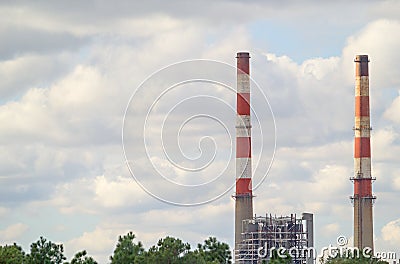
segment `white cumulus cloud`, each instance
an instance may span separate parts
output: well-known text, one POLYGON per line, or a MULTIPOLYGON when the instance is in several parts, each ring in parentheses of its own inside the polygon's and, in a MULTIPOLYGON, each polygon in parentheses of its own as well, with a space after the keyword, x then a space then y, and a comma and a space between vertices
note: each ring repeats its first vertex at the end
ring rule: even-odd
POLYGON ((17 242, 17 238, 18 239, 25 234, 25 233, 29 228, 29 226, 25 224, 21 223, 16 223, 9 226, 2 230, 0 230, 0 243, 5 244, 3 243, 7 243, 9 244, 15 242, 17 242))

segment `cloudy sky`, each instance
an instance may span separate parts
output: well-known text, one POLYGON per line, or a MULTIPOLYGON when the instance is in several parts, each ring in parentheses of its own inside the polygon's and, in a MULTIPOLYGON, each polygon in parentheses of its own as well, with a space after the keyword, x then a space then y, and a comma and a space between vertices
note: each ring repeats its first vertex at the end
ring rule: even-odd
POLYGON ((256 1, 123 1, 1 1, 0 11, 0 244, 18 242, 28 252, 30 244, 41 236, 65 244, 67 257, 84 248, 101 263, 106 263, 114 248, 118 236, 132 230, 147 247, 163 236, 172 235, 194 244, 212 235, 232 246, 234 206, 232 198, 235 171, 234 164, 235 72, 235 56, 237 51, 250 51, 251 57, 254 144, 255 214, 285 214, 311 212, 315 214, 315 238, 317 249, 335 243, 337 235, 345 235, 352 241, 352 184, 349 180, 353 173, 354 55, 368 53, 370 60, 372 143, 374 191, 378 198, 374 206, 376 250, 395 251, 400 258, 400 214, 398 208, 400 185, 400 52, 400 3, 396 1, 256 1), (195 79, 211 80, 186 82, 195 79))

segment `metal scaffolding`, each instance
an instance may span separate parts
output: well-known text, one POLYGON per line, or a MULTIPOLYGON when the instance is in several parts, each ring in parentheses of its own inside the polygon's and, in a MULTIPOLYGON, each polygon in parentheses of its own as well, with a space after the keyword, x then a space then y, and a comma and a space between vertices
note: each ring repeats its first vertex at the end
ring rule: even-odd
POLYGON ((242 225, 242 241, 235 252, 236 259, 236 263, 245 264, 253 264, 268 263, 271 257, 272 251, 284 248, 288 254, 292 257, 292 263, 298 264, 302 263, 313 264, 313 251, 311 250, 313 246, 313 214, 304 213, 302 218, 297 218, 296 215, 275 217, 271 215, 263 217, 255 217, 252 219, 243 220, 242 225))

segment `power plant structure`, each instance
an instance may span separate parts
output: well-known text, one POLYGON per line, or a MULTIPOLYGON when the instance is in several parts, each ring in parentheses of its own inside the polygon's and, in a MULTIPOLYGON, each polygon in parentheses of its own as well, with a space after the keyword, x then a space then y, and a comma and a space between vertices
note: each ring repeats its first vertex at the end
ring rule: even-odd
POLYGON ((248 52, 238 52, 237 56, 237 99, 236 132, 236 191, 234 196, 235 200, 235 248, 241 243, 242 221, 253 218, 253 202, 252 185, 251 148, 251 131, 250 108, 250 70, 249 59, 250 57, 248 52))
POLYGON ((354 60, 355 64, 355 123, 354 130, 355 134, 354 143, 354 175, 351 179, 354 183, 354 194, 351 198, 354 205, 354 246, 361 250, 368 247, 373 250, 374 246, 373 241, 373 214, 372 207, 373 203, 376 198, 372 193, 372 181, 376 179, 371 176, 371 157, 370 134, 371 129, 370 122, 369 87, 369 75, 368 64, 369 62, 368 55, 357 55, 354 60))
POLYGON ((236 57, 237 59, 237 97, 236 134, 236 191, 233 197, 235 201, 235 246, 234 255, 236 264, 258 264, 264 261, 268 262, 274 249, 284 248, 300 254, 296 254, 292 259, 292 263, 298 264, 302 263, 313 264, 313 253, 306 250, 313 247, 313 215, 308 213, 303 213, 302 218, 297 218, 295 214, 280 217, 269 215, 262 217, 253 216, 252 170, 251 161, 251 120, 250 115, 251 111, 250 102, 250 56, 248 52, 239 52, 236 57))
POLYGON ((235 263, 245 263, 254 264, 263 263, 262 261, 269 261, 273 255, 283 248, 285 249, 286 257, 291 256, 291 263, 300 264, 312 264, 314 259, 313 236, 313 214, 307 213, 303 213, 301 219, 293 214, 289 216, 274 216, 270 215, 244 220, 242 224, 242 240, 235 252, 235 263))
MULTIPOLYGON (((233 196, 235 200, 235 263, 251 264, 268 263, 273 249, 285 248, 289 252, 296 252, 295 256, 291 255, 293 264, 305 263, 310 264, 314 263, 313 249, 313 214, 303 213, 301 218, 293 214, 279 217, 270 215, 260 216, 253 216, 252 170, 251 163, 251 146, 250 65, 249 61, 250 57, 248 52, 238 52, 237 57, 237 104, 236 127, 236 192, 233 196)), ((373 203, 376 198, 372 193, 372 182, 376 179, 371 176, 371 167, 370 120, 368 55, 356 55, 355 60, 355 100, 354 153, 354 177, 349 178, 354 182, 354 193, 351 199, 354 206, 354 247, 363 250, 368 247, 373 251, 374 247, 373 238, 373 203)))

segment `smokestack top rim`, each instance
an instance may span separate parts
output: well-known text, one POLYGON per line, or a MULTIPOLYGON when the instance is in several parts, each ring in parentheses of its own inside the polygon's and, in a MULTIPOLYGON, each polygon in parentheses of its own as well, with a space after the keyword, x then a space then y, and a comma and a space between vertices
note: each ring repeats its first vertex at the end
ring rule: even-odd
POLYGON ((362 63, 364 62, 368 63, 369 61, 368 55, 356 55, 354 61, 354 62, 358 62, 362 63))
POLYGON ((250 58, 250 56, 249 52, 237 52, 237 54, 236 58, 250 58))

